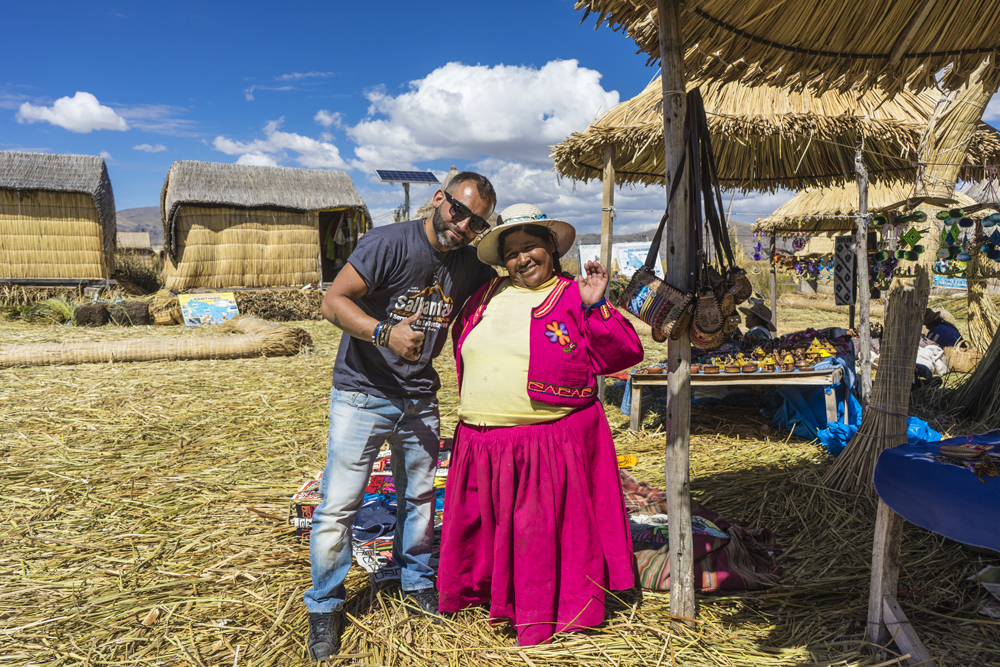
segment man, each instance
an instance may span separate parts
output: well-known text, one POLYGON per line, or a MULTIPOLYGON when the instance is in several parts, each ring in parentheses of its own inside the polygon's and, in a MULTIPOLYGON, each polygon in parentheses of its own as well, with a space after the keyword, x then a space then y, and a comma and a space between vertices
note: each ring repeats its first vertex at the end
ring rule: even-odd
POLYGON ((465 247, 490 225, 486 222, 497 204, 494 189, 486 177, 463 171, 433 197, 434 212, 428 218, 379 227, 364 235, 325 295, 321 308, 324 317, 344 331, 333 372, 327 459, 320 489, 323 499, 313 514, 310 544, 312 587, 303 597, 309 613, 308 651, 315 662, 339 654, 345 592, 343 583, 352 562, 351 527, 360 505, 378 452, 385 441, 390 443, 393 479, 398 501, 393 561, 401 567, 401 585, 409 605, 435 615, 438 608, 431 558, 435 501, 434 477, 439 447, 439 416, 436 394, 441 382, 431 363, 445 345, 450 321, 471 294, 497 274, 477 259, 475 249, 465 247))

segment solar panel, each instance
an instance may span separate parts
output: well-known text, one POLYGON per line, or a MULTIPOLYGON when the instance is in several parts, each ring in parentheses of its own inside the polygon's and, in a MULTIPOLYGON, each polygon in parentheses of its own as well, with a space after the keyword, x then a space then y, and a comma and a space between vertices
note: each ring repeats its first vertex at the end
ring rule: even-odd
POLYGON ((440 183, 439 179, 431 172, 410 171, 388 170, 376 170, 376 173, 382 182, 398 182, 421 183, 436 184, 440 183))

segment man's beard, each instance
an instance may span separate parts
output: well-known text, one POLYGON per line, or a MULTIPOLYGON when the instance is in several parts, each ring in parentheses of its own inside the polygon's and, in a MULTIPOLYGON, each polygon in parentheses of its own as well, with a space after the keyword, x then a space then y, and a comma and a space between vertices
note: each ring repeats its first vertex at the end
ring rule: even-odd
POLYGON ((440 245, 447 250, 452 250, 457 249, 467 244, 464 241, 464 236, 456 225, 444 220, 439 209, 435 209, 432 219, 433 228, 437 239, 440 245), (446 233, 450 229, 460 236, 460 240, 456 240, 446 233))

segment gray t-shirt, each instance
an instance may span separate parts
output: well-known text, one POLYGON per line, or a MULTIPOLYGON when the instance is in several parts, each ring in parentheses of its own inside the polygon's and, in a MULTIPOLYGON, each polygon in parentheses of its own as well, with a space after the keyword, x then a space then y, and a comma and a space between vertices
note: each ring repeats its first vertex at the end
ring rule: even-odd
POLYGON ((413 220, 375 228, 363 235, 348 261, 361 275, 370 291, 355 302, 368 315, 382 321, 388 319, 396 324, 419 310, 423 315, 411 326, 426 333, 420 359, 414 362, 402 358, 392 350, 343 334, 333 372, 333 384, 340 391, 355 391, 386 398, 434 396, 441 383, 431 363, 447 342, 449 325, 470 295, 496 275, 494 269, 478 261, 475 248, 465 247, 447 252, 439 251, 431 245, 425 233, 422 220, 413 220))

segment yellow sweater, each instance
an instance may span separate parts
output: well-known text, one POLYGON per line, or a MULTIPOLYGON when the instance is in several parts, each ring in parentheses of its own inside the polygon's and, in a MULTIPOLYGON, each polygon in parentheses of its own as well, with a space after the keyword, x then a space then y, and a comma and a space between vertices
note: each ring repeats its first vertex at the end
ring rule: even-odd
POLYGON ((465 423, 480 426, 510 426, 532 424, 555 420, 572 412, 574 408, 554 406, 530 399, 527 393, 527 382, 529 363, 529 330, 531 309, 539 305, 556 284, 558 278, 554 277, 549 281, 534 289, 516 287, 507 279, 490 301, 481 320, 468 335, 462 346, 463 374, 459 418, 465 423))

